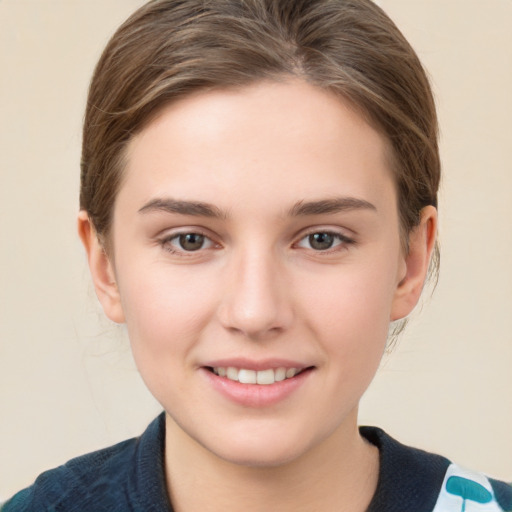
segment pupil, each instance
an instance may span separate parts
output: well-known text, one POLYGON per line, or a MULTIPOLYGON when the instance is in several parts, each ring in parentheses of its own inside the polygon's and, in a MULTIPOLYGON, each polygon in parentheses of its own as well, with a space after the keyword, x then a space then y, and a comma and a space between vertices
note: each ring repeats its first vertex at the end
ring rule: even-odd
POLYGON ((328 249, 332 246, 334 239, 333 235, 326 233, 316 233, 309 236, 309 241, 312 248, 319 250, 324 250, 328 249))
POLYGON ((184 250, 191 251, 195 251, 199 249, 203 246, 204 240, 204 236, 199 234, 193 233, 188 234, 180 235, 179 240, 180 245, 184 250))

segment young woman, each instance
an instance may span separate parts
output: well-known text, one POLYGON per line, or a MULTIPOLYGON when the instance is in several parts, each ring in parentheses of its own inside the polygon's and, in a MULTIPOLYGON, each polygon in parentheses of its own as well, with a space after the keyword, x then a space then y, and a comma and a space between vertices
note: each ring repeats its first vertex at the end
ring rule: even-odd
POLYGON ((437 193, 440 175, 436 112, 427 78, 414 52, 387 16, 369 0, 156 0, 141 8, 118 30, 103 53, 92 80, 84 126, 79 225, 98 299, 110 320, 126 323, 137 368, 164 410, 141 437, 76 459, 39 477, 34 485, 16 495, 1 511, 218 511, 227 509, 255 511, 512 511, 512 489, 506 484, 463 469, 444 458, 401 445, 376 427, 357 428, 358 404, 375 373, 389 337, 390 323, 404 319, 417 303, 432 261, 436 264, 437 193))

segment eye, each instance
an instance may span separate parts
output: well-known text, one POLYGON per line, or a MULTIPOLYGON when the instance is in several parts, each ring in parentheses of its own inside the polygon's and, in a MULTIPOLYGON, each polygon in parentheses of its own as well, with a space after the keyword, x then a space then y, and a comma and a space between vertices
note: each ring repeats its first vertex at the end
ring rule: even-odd
POLYGON ((169 236, 162 240, 161 242, 165 249, 169 250, 171 252, 194 252, 199 250, 212 248, 214 245, 213 241, 201 233, 191 232, 181 233, 169 236))
POLYGON ((339 233, 327 232, 317 232, 311 233, 301 239, 297 245, 300 247, 317 251, 326 251, 341 245, 345 245, 354 243, 353 240, 339 233))

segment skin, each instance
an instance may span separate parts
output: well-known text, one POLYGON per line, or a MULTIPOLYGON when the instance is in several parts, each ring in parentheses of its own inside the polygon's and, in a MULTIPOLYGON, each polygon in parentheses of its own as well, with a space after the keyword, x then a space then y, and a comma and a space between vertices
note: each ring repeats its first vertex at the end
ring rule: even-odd
POLYGON ((166 107, 129 145, 124 179, 115 204, 109 256, 104 252, 85 211, 79 215, 79 232, 86 248, 97 294, 109 319, 127 324, 134 357, 145 383, 167 412, 166 467, 169 491, 175 510, 272 510, 365 510, 375 490, 378 476, 378 451, 360 437, 357 427, 357 405, 377 370, 385 345, 390 321, 405 317, 413 309, 421 292, 435 238, 436 210, 429 206, 422 211, 420 224, 410 235, 408 254, 403 254, 395 189, 385 139, 340 98, 298 80, 278 82, 262 82, 240 89, 198 93, 166 107), (235 357, 258 362, 276 358, 298 362, 311 369, 292 394, 270 406, 254 407, 233 402, 212 386, 204 366, 211 362, 235 357), (204 245, 196 251, 185 251, 177 234, 198 233, 206 236, 204 245), (332 248, 312 246, 312 233, 332 233, 332 248), (324 211, 303 208, 299 206, 320 201, 324 211), (185 211, 179 201, 197 204, 185 211), (207 202, 211 211, 196 207, 207 202), (195 492, 198 479, 203 492, 195 492))

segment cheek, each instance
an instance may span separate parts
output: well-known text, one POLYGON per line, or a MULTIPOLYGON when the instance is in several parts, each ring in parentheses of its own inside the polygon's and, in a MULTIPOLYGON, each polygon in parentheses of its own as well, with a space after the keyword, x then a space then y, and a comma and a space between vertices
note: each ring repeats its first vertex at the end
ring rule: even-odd
POLYGON ((328 354, 330 360, 343 367, 342 374, 347 381, 370 380, 377 368, 386 345, 395 285, 396 266, 391 264, 354 266, 346 269, 337 269, 329 275, 310 283, 305 280, 302 288, 304 300, 301 309, 310 329, 328 354))
POLYGON ((173 348, 172 353, 182 350, 187 350, 197 334, 209 320, 212 314, 214 297, 211 291, 214 286, 208 273, 197 272, 193 275, 185 270, 185 267, 150 264, 137 268, 135 264, 125 266, 124 270, 130 269, 128 278, 119 283, 123 309, 133 349, 136 356, 142 351, 151 351, 153 357, 158 358, 169 354, 169 347, 173 348))
POLYGON ((314 340, 323 355, 321 376, 323 380, 320 387, 324 392, 314 400, 325 418, 324 424, 326 428, 333 428, 343 422, 349 412, 356 409, 360 400, 376 374, 387 343, 391 297, 390 286, 381 286, 374 272, 370 275, 352 268, 345 276, 341 272, 327 280, 329 286, 323 286, 317 281, 303 288, 305 299, 302 304, 303 323, 309 331, 308 339, 314 340))
POLYGON ((365 337, 372 332, 379 333, 386 332, 390 321, 391 307, 396 286, 393 278, 395 269, 390 268, 384 269, 374 266, 357 268, 353 266, 346 270, 336 270, 322 279, 310 283, 303 281, 305 311, 310 311, 319 321, 319 327, 334 332, 339 329, 346 334, 352 332, 353 337, 365 337))
POLYGON ((132 265, 125 266, 123 270, 130 268, 130 274, 121 274, 127 278, 120 282, 120 292, 133 356, 138 370, 147 387, 166 410, 170 410, 180 403, 181 397, 188 395, 189 378, 195 362, 194 353, 199 343, 205 326, 210 320, 213 309, 213 295, 205 284, 206 276, 197 276, 193 278, 181 268, 176 268, 147 265, 137 267, 134 260, 132 265))

